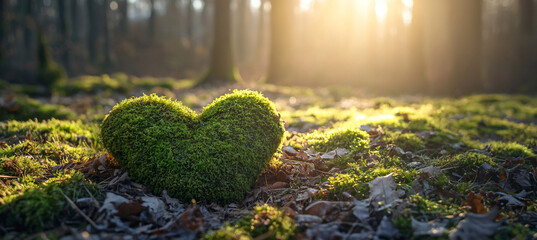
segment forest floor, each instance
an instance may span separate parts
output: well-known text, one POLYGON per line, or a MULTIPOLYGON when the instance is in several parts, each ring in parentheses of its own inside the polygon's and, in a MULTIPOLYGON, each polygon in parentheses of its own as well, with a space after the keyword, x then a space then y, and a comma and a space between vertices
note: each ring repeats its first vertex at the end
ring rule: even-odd
POLYGON ((263 85, 237 84, 211 88, 191 88, 191 82, 168 79, 140 79, 115 75, 96 77, 83 77, 57 88, 53 98, 27 97, 40 91, 36 87, 4 84, 0 102, 0 239, 199 239, 484 239, 537 239, 537 98, 523 95, 475 95, 459 98, 431 98, 415 96, 374 98, 356 90, 340 87, 317 89, 263 85), (203 107, 230 90, 246 88, 259 91, 275 103, 287 130, 282 148, 252 189, 241 202, 224 205, 200 201, 182 202, 168 196, 166 192, 152 192, 147 187, 132 181, 103 147, 99 139, 100 123, 113 106, 124 98, 153 92, 179 100, 199 113, 203 107))

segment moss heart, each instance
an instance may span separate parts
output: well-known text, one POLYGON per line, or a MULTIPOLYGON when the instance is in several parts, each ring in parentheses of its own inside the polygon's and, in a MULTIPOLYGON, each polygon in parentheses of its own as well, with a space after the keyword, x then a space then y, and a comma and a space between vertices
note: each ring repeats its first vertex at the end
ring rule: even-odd
POLYGON ((199 115, 178 101, 174 101, 153 95, 127 99, 116 105, 102 123, 101 136, 104 146, 117 160, 123 169, 127 171, 132 179, 148 186, 155 192, 166 190, 172 196, 185 201, 193 199, 226 203, 241 200, 265 168, 280 145, 284 131, 284 127, 272 102, 257 92, 245 90, 225 95, 215 100, 199 115))

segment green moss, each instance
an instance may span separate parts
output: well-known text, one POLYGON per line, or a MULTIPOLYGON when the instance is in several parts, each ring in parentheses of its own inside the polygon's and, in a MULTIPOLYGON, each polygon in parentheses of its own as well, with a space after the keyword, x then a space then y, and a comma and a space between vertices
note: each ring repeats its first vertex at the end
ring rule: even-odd
POLYGON ((36 121, 9 121, 0 123, 0 137, 7 138, 15 136, 27 136, 36 141, 45 141, 51 139, 55 139, 61 141, 66 141, 79 146, 81 143, 88 144, 95 147, 99 145, 98 128, 96 124, 86 124, 80 121, 70 121, 52 119, 38 122, 36 121))
POLYGON ((0 106, 0 121, 13 120, 18 120, 20 121, 37 119, 40 120, 44 120, 53 118, 60 119, 72 119, 76 116, 74 112, 69 109, 65 107, 60 105, 44 104, 37 100, 26 97, 16 97, 13 106, 8 107, 4 107, 0 106))
POLYGON ((234 227, 227 225, 219 230, 206 235, 203 239, 253 239, 263 235, 263 240, 264 239, 274 240, 279 239, 294 239, 296 226, 293 220, 283 212, 274 207, 265 204, 265 205, 254 207, 254 215, 245 217, 239 221, 234 227), (264 234, 270 233, 269 235, 264 235, 264 234))
POLYGON ((412 133, 405 133, 403 134, 399 134, 395 137, 394 142, 396 145, 400 147, 406 151, 417 151, 425 148, 425 144, 423 140, 414 134, 412 133))
POLYGON ((213 232, 211 232, 203 237, 202 239, 207 240, 251 240, 253 239, 251 235, 245 230, 241 228, 233 226, 230 226, 227 222, 226 225, 218 230, 213 232))
POLYGON ((354 154, 367 151, 369 148, 369 134, 364 131, 352 128, 346 128, 340 129, 333 130, 326 132, 319 132, 317 131, 307 136, 308 143, 311 147, 317 151, 327 152, 333 150, 337 148, 344 148, 350 150, 351 154, 354 154))
POLYGON ((530 239, 535 238, 535 231, 530 228, 519 223, 514 223, 516 224, 510 224, 499 228, 494 235, 493 239, 495 240, 510 239, 515 240, 519 240, 530 239))
POLYGON ((460 208, 456 204, 445 202, 447 201, 441 200, 434 201, 418 194, 409 196, 409 202, 415 206, 415 210, 417 214, 421 215, 426 214, 430 214, 428 215, 434 214, 443 216, 447 215, 451 215, 462 212, 460 208))
POLYGON ((12 195, 3 199, 6 203, 0 206, 0 225, 12 228, 29 233, 35 232, 58 225, 62 219, 66 219, 75 215, 74 211, 67 205, 64 195, 73 200, 83 197, 89 197, 87 190, 94 195, 98 196, 98 186, 85 182, 83 176, 78 173, 70 175, 65 175, 50 179, 39 187, 33 187, 26 190, 21 194, 17 195, 12 195))
POLYGON ((53 166, 66 163, 69 161, 77 162, 78 161, 85 161, 94 156, 99 152, 94 149, 82 146, 76 147, 69 143, 62 142, 52 139, 52 140, 44 143, 27 140, 14 145, 7 145, 0 148, 0 173, 5 173, 11 175, 18 175, 19 173, 15 171, 15 169, 29 175, 37 176, 44 174, 46 169, 53 166))
POLYGON ((102 124, 101 137, 104 145, 134 180, 150 186, 156 193, 166 189, 170 195, 185 201, 193 199, 223 202, 239 201, 244 196, 264 169, 280 145, 285 130, 273 103, 258 93, 251 91, 235 91, 217 99, 199 115, 178 102, 153 95, 128 99, 115 106, 102 124))
POLYGON ((445 168, 456 169, 466 171, 469 169, 475 169, 479 167, 485 163, 489 164, 492 166, 498 165, 493 161, 491 157, 480 153, 472 152, 464 152, 466 153, 459 154, 452 157, 441 158, 433 161, 433 165, 445 168))
POLYGON ((364 164, 352 163, 348 165, 351 167, 346 173, 339 173, 332 177, 328 177, 328 181, 330 182, 330 191, 332 194, 337 196, 343 192, 350 192, 358 199, 366 199, 369 195, 369 182, 375 179, 375 178, 385 176, 393 172, 393 176, 396 183, 400 185, 408 185, 416 178, 418 174, 416 170, 402 168, 400 165, 396 166, 397 162, 387 159, 384 163, 372 168, 368 168, 364 164))
POLYGON ((492 147, 491 152, 497 157, 505 158, 510 157, 523 157, 534 156, 535 154, 529 149, 525 146, 514 142, 489 142, 491 143, 486 143, 491 145, 492 147))

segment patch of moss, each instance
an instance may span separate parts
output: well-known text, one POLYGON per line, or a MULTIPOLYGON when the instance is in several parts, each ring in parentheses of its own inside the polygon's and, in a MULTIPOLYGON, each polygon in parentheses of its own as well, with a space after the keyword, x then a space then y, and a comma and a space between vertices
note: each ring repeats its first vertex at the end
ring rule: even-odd
POLYGON ((78 121, 69 121, 53 119, 38 122, 36 121, 9 121, 0 123, 0 137, 5 138, 9 138, 15 136, 27 136, 36 141, 46 141, 50 139, 55 139, 59 141, 66 141, 76 145, 84 144, 88 144, 94 147, 99 146, 98 127, 96 124, 89 124, 78 121))
POLYGON ((218 230, 205 235, 202 239, 205 240, 253 240, 252 236, 245 230, 241 228, 233 226, 231 226, 227 222, 226 225, 218 230))
POLYGON ((176 90, 190 88, 194 85, 194 81, 173 79, 174 78, 155 78, 147 77, 141 78, 135 77, 131 77, 123 73, 116 73, 111 75, 105 74, 98 76, 83 76, 72 79, 69 81, 58 85, 55 89, 56 92, 62 95, 72 96, 79 93, 94 94, 100 92, 112 92, 127 93, 137 88, 146 89, 150 89, 158 87, 172 90, 176 90))
POLYGON ((98 186, 85 182, 82 174, 76 173, 67 175, 60 175, 47 181, 40 186, 36 186, 23 191, 21 194, 8 196, 3 199, 6 203, 0 206, 0 225, 9 228, 14 228, 18 231, 22 231, 29 233, 40 231, 55 226, 60 223, 62 219, 75 216, 75 212, 67 205, 64 195, 73 200, 84 197, 89 197, 88 191, 98 197, 98 186))
POLYGON ((274 207, 265 204, 265 205, 254 207, 254 215, 245 217, 239 221, 234 227, 227 225, 219 230, 206 235, 203 239, 253 239, 263 235, 263 239, 275 240, 278 239, 294 239, 296 226, 293 220, 283 212, 274 207), (264 235, 268 233, 270 235, 264 235))
POLYGON ((415 206, 415 210, 418 215, 428 214, 429 215, 433 214, 442 216, 449 215, 453 215, 462 212, 460 208, 455 204, 446 202, 445 200, 439 200, 435 201, 422 196, 418 194, 413 195, 409 196, 409 202, 415 206))
POLYGON ((480 153, 472 152, 464 152, 466 153, 459 154, 452 157, 442 158, 434 160, 433 163, 436 167, 437 166, 444 168, 458 169, 459 170, 465 171, 469 169, 475 169, 479 167, 485 163, 489 164, 492 166, 497 166, 496 162, 493 161, 491 157, 480 153))
POLYGON ((523 157, 534 156, 534 154, 530 149, 525 146, 518 143, 512 142, 490 142, 486 144, 490 144, 492 148, 491 150, 493 154, 497 157, 503 158, 514 157, 523 157))
POLYGON ((493 239, 495 240, 510 239, 515 240, 519 240, 530 239, 535 238, 535 234, 536 232, 529 227, 523 225, 519 223, 514 223, 516 224, 510 224, 499 228, 494 235, 493 239))
POLYGON ((369 134, 366 132, 358 129, 350 128, 345 128, 343 129, 339 129, 333 130, 326 132, 315 132, 307 136, 309 146, 310 146, 317 151, 327 152, 333 150, 337 148, 344 148, 350 150, 351 154, 354 154, 362 152, 366 152, 369 148, 369 134))
POLYGON ((280 146, 284 131, 283 124, 272 102, 256 92, 245 90, 222 96, 206 107, 199 116, 180 102, 174 101, 154 95, 128 99, 115 106, 102 124, 101 138, 105 147, 118 161, 134 180, 151 187, 156 193, 166 189, 171 196, 187 201, 194 199, 226 203, 240 200, 255 182, 257 178, 266 167, 275 152, 280 146))
POLYGON ((51 139, 51 141, 44 142, 39 142, 27 140, 14 145, 7 145, 3 147, 0 147, 0 173, 3 173, 11 175, 17 175, 21 174, 26 175, 36 176, 44 174, 46 169, 56 165, 66 163, 69 161, 85 161, 94 156, 99 152, 94 149, 82 146, 76 147, 71 144, 51 139))
POLYGON ((394 166, 392 162, 388 164, 380 164, 375 167, 369 168, 362 164, 354 163, 348 164, 351 168, 345 173, 339 173, 332 177, 328 177, 328 181, 330 182, 330 192, 335 195, 339 195, 343 192, 350 192, 358 199, 366 199, 369 195, 369 182, 375 179, 375 178, 385 176, 393 172, 393 176, 396 183, 400 185, 408 185, 416 178, 418 174, 416 170, 410 169, 405 169, 400 166, 394 166))
POLYGON ((5 107, 0 106, 0 121, 13 120, 23 121, 36 119, 40 120, 44 120, 53 118, 60 119, 74 119, 76 115, 73 111, 65 107, 60 105, 44 104, 34 99, 27 97, 20 96, 15 98, 15 101, 13 101, 13 106, 5 107))
POLYGON ((394 139, 394 143, 406 151, 413 151, 413 152, 424 149, 425 148, 425 144, 423 140, 414 134, 412 133, 405 133, 401 134, 397 134, 395 138, 394 139))

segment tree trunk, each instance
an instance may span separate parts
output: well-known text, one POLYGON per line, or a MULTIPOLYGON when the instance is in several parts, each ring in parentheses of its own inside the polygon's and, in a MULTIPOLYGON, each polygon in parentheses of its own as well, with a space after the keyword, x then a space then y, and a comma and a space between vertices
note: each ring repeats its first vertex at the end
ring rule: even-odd
POLYGON ((80 28, 81 30, 80 22, 79 13, 80 15, 78 0, 71 0, 70 3, 71 3, 70 7, 71 27, 71 36, 72 42, 78 42, 80 39, 80 28))
POLYGON ((240 63, 246 60, 248 50, 247 46, 248 42, 247 38, 248 34, 247 19, 247 14, 249 10, 249 5, 250 1, 241 0, 237 2, 237 30, 236 34, 237 42, 236 40, 237 46, 237 58, 240 63))
POLYGON ((87 38, 88 36, 87 44, 89 56, 92 63, 96 63, 97 59, 97 44, 99 32, 98 26, 97 11, 97 4, 95 0, 87 0, 88 20, 88 31, 87 38))
POLYGON ((215 6, 214 28, 213 41, 213 45, 209 69, 205 76, 201 79, 200 84, 231 83, 241 81, 241 78, 234 64, 232 44, 231 41, 231 33, 232 29, 231 24, 231 17, 230 0, 218 0, 214 2, 215 6))
POLYGON ((424 13, 425 5, 427 0, 414 0, 412 12, 412 20, 410 28, 410 45, 409 52, 410 56, 409 67, 409 76, 408 81, 412 86, 412 91, 423 93, 427 92, 429 89, 428 84, 425 73, 426 65, 425 66, 424 45, 424 35, 423 31, 424 27, 424 13))
POLYGON ((119 26, 120 32, 125 38, 128 35, 129 31, 129 23, 128 12, 129 0, 122 0, 120 1, 119 2, 119 6, 118 6, 120 14, 119 26))
MULTIPOLYGON (((59 29, 61 36, 61 42, 63 43, 61 49, 61 60, 65 70, 70 74, 70 54, 69 56, 70 48, 70 30, 66 11, 68 6, 66 6, 67 0, 58 0, 59 20, 59 29)), ((75 4, 72 0, 70 4, 75 4)))
POLYGON ((450 0, 451 6, 451 40, 453 57, 452 66, 451 83, 452 81, 451 93, 457 95, 474 93, 482 90, 482 43, 482 0, 471 1, 465 0, 450 0))
POLYGON ((148 25, 148 35, 152 41, 155 37, 156 33, 156 13, 155 4, 155 0, 150 0, 150 15, 148 25))
POLYGON ((267 82, 272 83, 279 83, 290 82, 292 75, 293 63, 292 54, 292 41, 291 36, 293 33, 291 25, 293 21, 294 1, 290 0, 271 0, 272 6, 270 16, 271 20, 270 25, 270 48, 269 67, 267 77, 267 82))
POLYGON ((8 21, 7 16, 8 12, 6 11, 8 2, 8 0, 0 0, 0 77, 2 77, 1 74, 3 69, 3 65, 6 53, 6 45, 8 30, 7 32, 8 25, 8 21))
POLYGON ((33 7, 33 0, 26 0, 25 3, 24 29, 24 37, 25 57, 29 62, 32 58, 34 52, 33 49, 34 42, 33 33, 34 23, 35 25, 34 19, 33 12, 34 14, 33 7))
MULTIPOLYGON (((520 19, 517 49, 519 57, 518 56, 519 63, 516 65, 518 69, 517 72, 517 79, 512 84, 512 90, 518 92, 524 91, 526 94, 529 89, 534 89, 537 85, 534 81, 537 79, 537 75, 534 70, 537 69, 537 49, 534 44, 535 43, 534 28, 534 17, 535 5, 533 0, 519 0, 519 13, 520 19)), ((534 93, 537 90, 533 90, 534 93)))
POLYGON ((194 10, 195 12, 193 5, 194 0, 189 0, 187 4, 187 19, 186 23, 187 33, 188 46, 191 47, 193 46, 193 38, 194 30, 193 26, 194 24, 194 10))
POLYGON ((110 45, 111 45, 110 41, 109 18, 108 20, 109 10, 109 0, 105 0, 104 3, 103 15, 104 33, 104 54, 105 58, 104 67, 105 72, 109 73, 111 71, 112 67, 111 49, 110 45))
POLYGON ((264 7, 266 0, 261 0, 261 5, 259 9, 258 22, 257 32, 256 51, 256 60, 259 61, 262 59, 264 46, 265 44, 265 11, 264 7))

